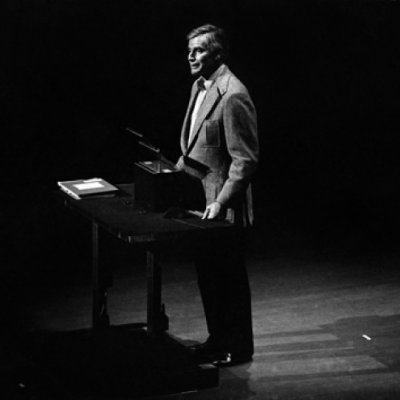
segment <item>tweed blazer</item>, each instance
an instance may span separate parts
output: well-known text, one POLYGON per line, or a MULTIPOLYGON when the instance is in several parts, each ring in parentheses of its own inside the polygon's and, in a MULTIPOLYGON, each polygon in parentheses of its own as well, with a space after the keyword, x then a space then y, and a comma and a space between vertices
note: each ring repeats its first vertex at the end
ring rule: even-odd
MULTIPOLYGON (((188 143, 191 115, 197 94, 197 86, 195 81, 192 87, 189 104, 182 127, 180 145, 183 154, 208 166, 210 170, 202 180, 207 205, 215 201, 220 202, 226 210, 226 218, 234 223, 248 225, 253 223, 253 210, 250 181, 258 163, 259 155, 259 147, 257 131, 257 119, 255 107, 246 88, 224 63, 214 73, 210 79, 213 81, 198 112, 191 141, 188 143)), ((182 161, 182 157, 178 163, 178 168, 182 161)))

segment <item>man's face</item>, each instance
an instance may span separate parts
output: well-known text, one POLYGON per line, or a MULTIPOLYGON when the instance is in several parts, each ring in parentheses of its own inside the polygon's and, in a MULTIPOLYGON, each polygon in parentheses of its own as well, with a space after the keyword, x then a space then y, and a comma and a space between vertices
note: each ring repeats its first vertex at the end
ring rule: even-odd
POLYGON ((196 77, 201 76, 207 79, 215 70, 219 64, 219 58, 217 54, 213 53, 208 49, 207 42, 207 34, 203 34, 193 38, 189 40, 188 45, 188 58, 190 69, 191 74, 196 77))

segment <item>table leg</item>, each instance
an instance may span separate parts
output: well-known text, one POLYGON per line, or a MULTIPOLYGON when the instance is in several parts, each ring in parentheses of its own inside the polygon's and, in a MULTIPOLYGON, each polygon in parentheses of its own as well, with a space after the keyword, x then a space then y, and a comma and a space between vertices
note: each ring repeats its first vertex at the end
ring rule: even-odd
POLYGON ((161 301, 162 274, 158 251, 154 248, 148 248, 147 251, 147 330, 150 335, 154 336, 168 330, 168 318, 165 312, 165 308, 161 301))
POLYGON ((92 222, 92 283, 93 287, 92 312, 92 326, 94 330, 102 327, 109 326, 109 317, 107 313, 107 289, 105 284, 101 278, 99 267, 99 228, 97 223, 92 222))

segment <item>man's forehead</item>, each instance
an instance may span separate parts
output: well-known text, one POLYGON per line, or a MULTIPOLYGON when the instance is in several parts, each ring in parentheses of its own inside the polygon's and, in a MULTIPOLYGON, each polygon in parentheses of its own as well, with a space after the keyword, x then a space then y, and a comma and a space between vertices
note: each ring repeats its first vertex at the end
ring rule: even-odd
POLYGON ((209 39, 208 36, 210 35, 206 34, 201 34, 189 40, 188 45, 189 48, 202 47, 207 47, 209 39))

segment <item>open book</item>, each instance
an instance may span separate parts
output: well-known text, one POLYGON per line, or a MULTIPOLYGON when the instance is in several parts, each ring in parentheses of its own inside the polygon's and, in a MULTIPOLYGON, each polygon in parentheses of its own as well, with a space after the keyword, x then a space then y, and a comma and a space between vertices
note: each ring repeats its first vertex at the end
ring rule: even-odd
POLYGON ((93 178, 85 180, 61 181, 57 182, 57 183, 61 190, 62 190, 70 196, 77 200, 88 197, 96 195, 101 195, 112 194, 119 190, 118 188, 106 181, 101 178, 93 178))

